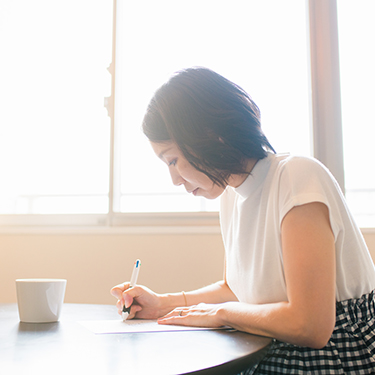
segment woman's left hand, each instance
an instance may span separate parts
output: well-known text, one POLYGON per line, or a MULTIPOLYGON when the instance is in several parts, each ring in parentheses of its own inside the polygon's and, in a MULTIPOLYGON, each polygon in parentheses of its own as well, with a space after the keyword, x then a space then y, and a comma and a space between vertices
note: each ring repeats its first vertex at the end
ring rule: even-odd
POLYGON ((158 319, 159 324, 181 325, 190 326, 201 327, 218 328, 224 326, 223 322, 221 318, 223 310, 223 304, 209 304, 202 303, 193 306, 183 307, 179 307, 173 310, 166 315, 158 319))

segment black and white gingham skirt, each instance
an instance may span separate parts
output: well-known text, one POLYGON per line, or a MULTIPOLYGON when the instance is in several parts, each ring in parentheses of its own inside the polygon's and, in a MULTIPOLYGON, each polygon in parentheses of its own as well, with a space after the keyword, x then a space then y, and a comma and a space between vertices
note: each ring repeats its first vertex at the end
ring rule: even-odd
POLYGON ((274 339, 269 350, 264 358, 254 367, 242 372, 241 375, 291 374, 354 374, 375 374, 375 302, 374 291, 357 299, 351 299, 336 303, 336 324, 330 340, 323 349, 314 349, 292 345, 274 339))

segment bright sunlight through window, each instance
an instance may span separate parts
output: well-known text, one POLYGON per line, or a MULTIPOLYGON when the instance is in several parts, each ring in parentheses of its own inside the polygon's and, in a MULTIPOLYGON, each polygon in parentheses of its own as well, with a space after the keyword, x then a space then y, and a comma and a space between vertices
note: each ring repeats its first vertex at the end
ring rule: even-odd
POLYGON ((1 1, 0 3, 0 48, 1 52, 0 71, 0 158, 1 162, 0 213, 14 214, 97 213, 108 213, 109 169, 109 149, 110 121, 103 104, 103 98, 111 93, 111 77, 106 69, 111 62, 112 40, 112 2, 107 0, 69 0, 61 1, 35 0, 1 1))
POLYGON ((345 174, 346 196, 349 205, 359 225, 363 227, 375 227, 375 173, 363 166, 367 161, 372 169, 373 162, 373 145, 375 133, 375 123, 373 109, 375 98, 374 90, 375 84, 375 51, 374 47, 375 27, 374 19, 375 11, 375 2, 371 0, 341 0, 337 2, 338 12, 341 83, 342 116, 343 122, 344 160, 345 174))
POLYGON ((252 1, 246 0, 227 1, 209 0, 159 0, 137 1, 119 1, 117 13, 116 77, 116 125, 121 129, 120 202, 116 210, 123 212, 208 211, 218 210, 218 200, 212 201, 187 195, 183 186, 177 187, 173 186, 166 166, 158 160, 140 129, 146 107, 154 91, 175 71, 192 66, 205 66, 219 73, 243 87, 250 94, 261 110, 263 127, 271 143, 278 152, 287 152, 310 155, 308 50, 307 21, 305 2, 298 0, 281 1, 277 0, 252 1))

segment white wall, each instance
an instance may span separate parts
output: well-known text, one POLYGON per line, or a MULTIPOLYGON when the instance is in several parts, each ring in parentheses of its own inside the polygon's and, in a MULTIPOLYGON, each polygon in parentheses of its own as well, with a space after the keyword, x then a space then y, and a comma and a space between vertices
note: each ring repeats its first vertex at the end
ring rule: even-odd
POLYGON ((112 304, 116 300, 108 293, 111 287, 130 278, 134 261, 139 257, 143 263, 137 283, 146 285, 157 292, 177 292, 183 290, 188 291, 211 283, 221 279, 223 274, 224 254, 221 236, 217 234, 83 234, 0 234, 0 302, 16 302, 15 278, 64 278, 68 279, 65 302, 72 303, 89 303, 112 304))
MULTIPOLYGON (((222 279, 223 270, 224 252, 220 234, 141 234, 81 233, 29 234, 4 233, 0 235, 0 303, 16 302, 15 279, 36 277, 64 278, 68 280, 65 303, 89 303, 112 304, 116 301, 109 293, 110 288, 116 284, 129 279, 135 259, 140 258, 142 262, 142 268, 139 277, 139 284, 146 285, 157 292, 177 292, 183 290, 188 291, 222 279)), ((364 237, 375 260, 375 233, 364 233, 364 237)))

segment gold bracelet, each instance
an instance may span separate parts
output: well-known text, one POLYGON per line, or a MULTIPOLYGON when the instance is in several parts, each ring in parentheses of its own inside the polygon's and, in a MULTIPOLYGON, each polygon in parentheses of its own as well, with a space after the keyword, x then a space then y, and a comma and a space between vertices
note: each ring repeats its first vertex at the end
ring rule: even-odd
POLYGON ((182 291, 182 294, 184 298, 185 302, 185 306, 188 306, 187 301, 187 299, 184 291, 182 291))

